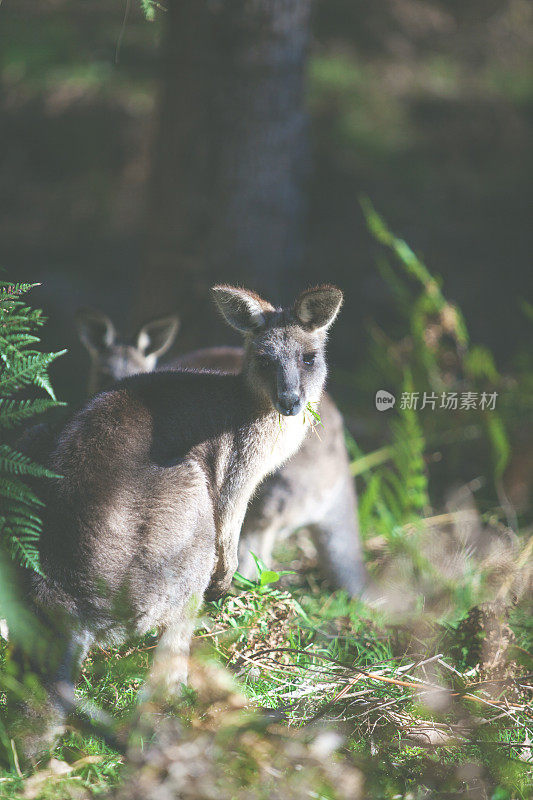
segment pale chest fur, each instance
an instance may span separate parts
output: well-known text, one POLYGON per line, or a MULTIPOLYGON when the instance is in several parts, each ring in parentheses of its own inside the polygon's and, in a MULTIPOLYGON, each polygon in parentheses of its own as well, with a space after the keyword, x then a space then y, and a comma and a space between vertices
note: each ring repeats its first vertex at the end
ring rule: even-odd
POLYGON ((276 413, 257 422, 250 436, 251 443, 250 450, 250 459, 254 458, 253 449, 257 449, 256 457, 257 482, 261 481, 265 476, 276 469, 289 458, 299 449, 308 430, 308 416, 301 413, 293 417, 281 417, 276 413))
POLYGON ((259 483, 270 473, 279 467, 299 449, 308 430, 308 418, 301 413, 293 417, 281 417, 275 412, 257 420, 250 426, 234 434, 233 447, 227 447, 227 457, 220 469, 219 519, 223 528, 233 527, 242 523, 248 502, 259 483))

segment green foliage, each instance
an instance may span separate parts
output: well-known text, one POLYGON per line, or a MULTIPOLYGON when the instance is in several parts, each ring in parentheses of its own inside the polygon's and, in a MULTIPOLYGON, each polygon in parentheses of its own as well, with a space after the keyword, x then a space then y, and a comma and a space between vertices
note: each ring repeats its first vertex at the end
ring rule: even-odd
POLYGON ((246 578, 237 572, 235 577, 238 585, 245 589, 257 591, 259 593, 270 592, 272 584, 277 583, 283 576, 294 574, 294 571, 289 570, 275 571, 267 568, 263 561, 253 553, 252 554, 257 571, 257 580, 253 581, 246 578))
MULTIPOLYGON (((398 478, 395 482, 398 494, 398 500, 402 502, 401 512, 401 518, 405 519, 411 515, 420 515, 429 507, 428 484, 424 454, 424 441, 420 424, 416 411, 408 406, 398 410, 398 419, 391 421, 391 429, 395 445, 393 456, 398 478)), ((413 385, 409 374, 407 372, 403 392, 413 392, 413 385)))
MULTIPOLYGON (((470 343, 467 327, 460 310, 446 299, 440 282, 407 244, 392 233, 367 199, 361 201, 369 229, 380 245, 394 257, 390 260, 381 252, 376 265, 395 302, 397 314, 385 322, 386 330, 375 325, 371 328, 371 361, 360 385, 372 393, 384 386, 396 396, 396 405, 377 417, 388 435, 385 445, 365 454, 348 435, 348 446, 352 456, 352 473, 360 478, 359 515, 361 530, 371 549, 379 553, 377 565, 390 562, 388 578, 404 586, 403 599, 410 595, 408 613, 436 624, 458 625, 475 606, 492 599, 490 563, 485 567, 473 558, 469 544, 459 539, 454 547, 445 543, 458 523, 453 513, 438 513, 431 508, 428 463, 442 461, 442 469, 451 471, 444 488, 452 488, 463 480, 466 485, 485 468, 494 483, 488 484, 481 501, 489 507, 491 519, 509 518, 509 510, 500 508, 501 482, 510 457, 504 390, 511 384, 500 376, 490 350, 470 343), (454 394, 458 399, 472 394, 478 398, 476 408, 446 407, 442 398, 454 394), (481 404, 480 399, 495 396, 498 400, 496 407, 481 404), (454 465, 468 465, 462 475, 454 465), (435 398, 433 403, 425 403, 427 397, 435 398)), ((479 515, 475 524, 481 532, 488 517, 479 515)))
MULTIPOLYGON (((364 456, 353 439, 348 436, 348 445, 353 455, 352 472, 360 476, 365 487, 359 498, 359 523, 366 535, 378 534, 390 539, 396 530, 425 514, 429 507, 428 478, 424 456, 425 440, 417 411, 407 406, 398 408, 397 415, 390 423, 392 439, 391 445, 364 456)), ((412 392, 413 385, 410 373, 406 372, 403 387, 403 392, 412 392)))
MULTIPOLYGON (((361 455, 354 441, 349 439, 349 446, 356 457, 353 462, 353 473, 362 475, 366 488, 360 497, 359 510, 359 519, 362 530, 368 533, 378 533, 390 538, 398 527, 406 524, 425 512, 429 505, 427 473, 424 458, 425 442, 416 410, 406 406, 398 409, 397 417, 391 421, 390 427, 392 436, 391 445, 367 456, 361 455)), ((410 374, 406 373, 402 390, 406 392, 412 391, 413 386, 410 374)))
POLYGON ((469 440, 459 433, 469 425, 481 428, 492 454, 493 478, 498 484, 509 460, 510 444, 500 409, 477 406, 476 410, 462 411, 458 408, 441 412, 441 394, 455 392, 459 397, 468 392, 488 398, 503 385, 490 350, 470 343, 467 327, 460 309, 446 299, 439 280, 405 242, 393 234, 366 197, 361 203, 370 233, 394 257, 391 263, 382 252, 376 264, 396 303, 399 323, 391 334, 373 325, 372 334, 370 375, 374 386, 379 382, 395 392, 397 399, 390 426, 392 442, 377 452, 364 455, 355 447, 352 471, 363 476, 366 486, 360 505, 362 527, 365 531, 388 535, 397 525, 405 525, 413 514, 421 513, 429 504, 424 453, 429 445, 440 445, 450 439, 450 425, 459 430, 458 439, 469 440), (405 392, 418 393, 418 408, 405 408, 399 400, 405 392), (436 398, 435 406, 423 407, 424 392, 436 398))
MULTIPOLYGON (((34 285, 25 283, 11 283, 1 281, 0 286, 0 429, 11 429, 39 414, 61 404, 56 400, 48 375, 48 369, 51 363, 64 352, 43 353, 32 348, 40 340, 35 331, 45 322, 40 310, 28 307, 22 299, 34 285), (20 397, 18 393, 32 386, 46 392, 49 397, 32 399, 20 397)), ((41 529, 41 523, 37 512, 42 503, 36 494, 24 481, 29 478, 58 477, 16 450, 8 444, 1 444, 0 449, 0 497, 2 501, 2 511, 0 517, 0 544, 24 565, 40 571, 37 544, 41 529)))
POLYGON ((155 9, 160 6, 153 0, 140 0, 141 7, 145 16, 148 21, 155 21, 155 9))
MULTIPOLYGON (((373 237, 394 256, 394 267, 382 254, 377 264, 380 274, 390 289, 406 328, 402 334, 408 337, 408 365, 412 369, 416 389, 420 384, 425 389, 439 389, 448 388, 443 368, 443 362, 452 355, 459 360, 463 360, 469 344, 468 331, 461 311, 446 299, 441 289, 441 281, 430 273, 426 266, 404 241, 393 234, 367 198, 362 198, 361 204, 369 230, 373 237)), ((397 369, 403 365, 397 361, 401 356, 392 349, 394 354, 389 354, 389 359, 397 369)))

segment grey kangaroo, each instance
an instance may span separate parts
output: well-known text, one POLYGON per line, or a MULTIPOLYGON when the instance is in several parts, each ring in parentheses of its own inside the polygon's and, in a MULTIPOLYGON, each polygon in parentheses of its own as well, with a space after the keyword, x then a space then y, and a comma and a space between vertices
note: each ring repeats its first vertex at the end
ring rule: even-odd
POLYGON ((88 383, 88 394, 92 395, 107 388, 116 381, 134 374, 154 371, 159 358, 172 346, 179 328, 179 319, 175 316, 164 317, 142 327, 132 344, 119 341, 115 327, 109 318, 100 312, 89 308, 81 308, 76 315, 76 325, 80 339, 90 353, 90 369, 88 383))
MULTIPOLYGON (((291 459, 264 480, 252 498, 243 524, 239 546, 239 571, 251 579, 256 573, 252 552, 269 564, 274 543, 302 526, 309 529, 318 552, 321 570, 334 586, 345 589, 352 595, 360 594, 366 579, 357 521, 356 496, 345 443, 342 417, 329 395, 324 393, 317 409, 323 424, 314 431, 308 431, 301 448, 291 459)), ((178 317, 167 317, 145 325, 130 344, 120 339, 111 320, 101 312, 90 309, 79 309, 76 318, 78 332, 90 355, 90 385, 99 390, 106 388, 115 380, 127 374, 153 371, 158 357, 172 345, 179 327, 178 317)), ((244 352, 240 347, 211 347, 185 354, 163 365, 161 369, 207 369, 238 373, 243 368, 244 352)))
POLYGON ((39 612, 65 637, 64 655, 59 669, 47 681, 48 691, 59 707, 69 707, 73 694, 73 681, 92 642, 121 642, 132 634, 142 634, 157 626, 163 630, 151 678, 167 692, 175 692, 186 678, 188 650, 197 609, 209 586, 211 597, 227 591, 237 566, 238 539, 249 499, 260 481, 299 449, 309 426, 306 405, 320 401, 326 375, 325 351, 326 335, 342 304, 342 293, 332 285, 302 291, 292 308, 278 309, 246 289, 218 285, 211 292, 225 320, 244 335, 244 361, 240 374, 176 371, 153 372, 123 379, 110 390, 96 395, 68 422, 56 438, 47 464, 63 477, 49 485, 39 551, 45 577, 33 573, 29 590, 39 612))

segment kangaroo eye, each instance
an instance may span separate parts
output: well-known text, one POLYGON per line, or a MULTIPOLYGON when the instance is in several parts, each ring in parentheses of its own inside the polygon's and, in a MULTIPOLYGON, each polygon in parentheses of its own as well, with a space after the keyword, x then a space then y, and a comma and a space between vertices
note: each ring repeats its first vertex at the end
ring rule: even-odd
POLYGON ((308 366, 312 366, 315 362, 316 358, 316 353, 307 353, 302 356, 302 360, 304 364, 308 366))

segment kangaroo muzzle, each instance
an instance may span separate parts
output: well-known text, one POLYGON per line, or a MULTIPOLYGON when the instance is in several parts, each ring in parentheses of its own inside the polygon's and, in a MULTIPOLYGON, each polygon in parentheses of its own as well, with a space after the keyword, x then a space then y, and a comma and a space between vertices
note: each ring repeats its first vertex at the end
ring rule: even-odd
POLYGON ((278 371, 277 386, 277 396, 275 406, 279 413, 285 416, 293 416, 297 414, 302 410, 303 404, 300 394, 299 376, 296 370, 289 372, 285 370, 278 371))

